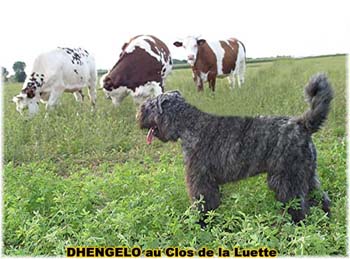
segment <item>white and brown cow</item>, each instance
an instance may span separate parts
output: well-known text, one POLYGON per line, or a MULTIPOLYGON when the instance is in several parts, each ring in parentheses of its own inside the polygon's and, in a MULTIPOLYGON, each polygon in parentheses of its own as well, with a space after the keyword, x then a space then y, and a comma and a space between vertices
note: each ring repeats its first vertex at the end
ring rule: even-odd
POLYGON ((229 80, 232 88, 234 88, 235 82, 235 78, 237 77, 239 88, 243 82, 244 84, 245 64, 245 59, 246 57, 245 48, 242 42, 234 38, 231 38, 227 40, 211 41, 207 41, 200 37, 189 36, 182 40, 173 42, 176 47, 184 47, 187 53, 187 62, 191 65, 193 73, 193 78, 199 91, 203 91, 203 82, 208 81, 210 87, 214 92, 215 90, 216 77, 225 77, 229 76, 229 80))
POLYGON ((164 91, 164 86, 165 80, 172 68, 172 59, 168 47, 160 40, 154 36, 146 35, 141 35, 131 38, 129 42, 124 44, 119 59, 115 65, 103 79, 103 86, 105 94, 112 99, 112 103, 116 106, 120 105, 123 99, 129 94, 133 97, 135 103, 139 105, 148 98, 156 96, 160 94, 164 91))
POLYGON ((92 105, 95 106, 96 100, 96 77, 97 77, 94 57, 87 51, 80 48, 58 48, 39 55, 35 60, 33 65, 32 72, 26 80, 20 93, 12 99, 16 104, 16 110, 22 114, 23 108, 28 108, 30 116, 35 115, 39 110, 39 101, 46 103, 46 109, 49 109, 57 104, 62 93, 67 92, 73 93, 77 101, 80 102, 83 100, 82 88, 87 86, 92 105))

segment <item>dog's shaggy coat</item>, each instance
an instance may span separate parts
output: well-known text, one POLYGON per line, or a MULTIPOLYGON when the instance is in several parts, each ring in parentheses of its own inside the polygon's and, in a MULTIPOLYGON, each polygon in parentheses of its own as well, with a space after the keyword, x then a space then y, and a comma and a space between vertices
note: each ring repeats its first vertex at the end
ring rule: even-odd
MULTIPOLYGON (((324 74, 317 74, 311 78, 305 89, 306 100, 310 105, 310 109, 301 116, 292 117, 282 116, 239 117, 235 116, 217 116, 202 112, 186 102, 179 92, 175 91, 162 94, 145 102, 140 108, 138 115, 140 127, 150 129, 147 138, 150 143, 154 135, 163 142, 181 139, 186 169, 186 179, 189 195, 192 201, 200 199, 202 195, 205 202, 201 210, 204 212, 217 208, 220 202, 219 185, 256 175, 263 172, 267 172, 268 185, 276 194, 276 199, 284 203, 294 198, 300 198, 300 209, 292 209, 288 210, 295 222, 302 220, 308 211, 310 206, 317 202, 308 194, 320 187, 316 169, 316 150, 311 138, 312 134, 318 131, 327 118, 333 94, 330 84, 324 74)), ((328 213, 330 201, 326 193, 323 193, 323 210, 328 213)))

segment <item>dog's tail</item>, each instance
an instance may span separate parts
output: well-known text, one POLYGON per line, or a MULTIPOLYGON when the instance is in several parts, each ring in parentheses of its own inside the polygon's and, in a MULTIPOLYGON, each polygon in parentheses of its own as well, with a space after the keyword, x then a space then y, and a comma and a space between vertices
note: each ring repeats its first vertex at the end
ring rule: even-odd
POLYGON ((305 127, 311 133, 317 132, 326 120, 329 112, 331 102, 333 98, 333 91, 329 82, 325 74, 319 73, 312 76, 308 84, 305 88, 305 97, 311 108, 308 110, 298 119, 305 127))

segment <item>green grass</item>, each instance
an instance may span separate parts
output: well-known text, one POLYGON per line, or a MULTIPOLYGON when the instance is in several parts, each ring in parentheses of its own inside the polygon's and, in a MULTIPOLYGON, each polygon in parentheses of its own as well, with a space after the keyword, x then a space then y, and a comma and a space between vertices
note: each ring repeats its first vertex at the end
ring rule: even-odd
POLYGON ((211 93, 206 84, 204 93, 197 93, 191 75, 191 71, 187 69, 175 70, 168 79, 166 89, 179 89, 188 101, 206 112, 223 115, 301 115, 307 108, 303 95, 303 88, 311 75, 319 71, 326 71, 335 90, 335 96, 327 123, 313 138, 318 151, 318 170, 323 189, 327 191, 332 201, 332 216, 329 220, 319 207, 312 208, 310 214, 300 226, 294 225, 266 184, 266 174, 222 186, 222 203, 218 209, 210 213, 208 228, 204 231, 195 223, 199 215, 190 208, 185 186, 183 161, 180 143, 162 143, 156 140, 150 146, 145 143, 146 132, 138 129, 135 119, 135 108, 130 97, 116 110, 99 90, 98 110, 93 114, 87 101, 79 108, 71 94, 64 94, 62 105, 46 118, 43 105, 39 115, 30 121, 19 116, 10 100, 22 87, 18 84, 4 84, 4 154, 3 195, 4 199, 3 250, 5 255, 65 255, 64 246, 139 246, 144 249, 174 246, 197 249, 205 246, 216 250, 219 246, 231 249, 235 246, 246 248, 267 247, 277 249, 280 255, 346 255, 346 164, 345 123, 346 106, 345 93, 346 72, 344 56, 313 59, 294 60, 290 59, 248 65, 245 86, 230 91, 227 79, 217 80, 217 92, 211 93))

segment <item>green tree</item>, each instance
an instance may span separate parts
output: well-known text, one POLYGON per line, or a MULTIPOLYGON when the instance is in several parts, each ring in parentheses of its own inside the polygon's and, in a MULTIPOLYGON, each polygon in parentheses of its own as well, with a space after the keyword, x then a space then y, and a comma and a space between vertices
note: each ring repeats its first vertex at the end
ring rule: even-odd
POLYGON ((26 77, 26 75, 25 70, 24 72, 26 66, 25 62, 19 61, 18 61, 13 64, 13 67, 12 67, 15 73, 15 78, 17 82, 24 82, 26 77))
POLYGON ((7 77, 9 74, 8 70, 4 67, 1 67, 1 76, 4 81, 8 81, 8 78, 7 77))

